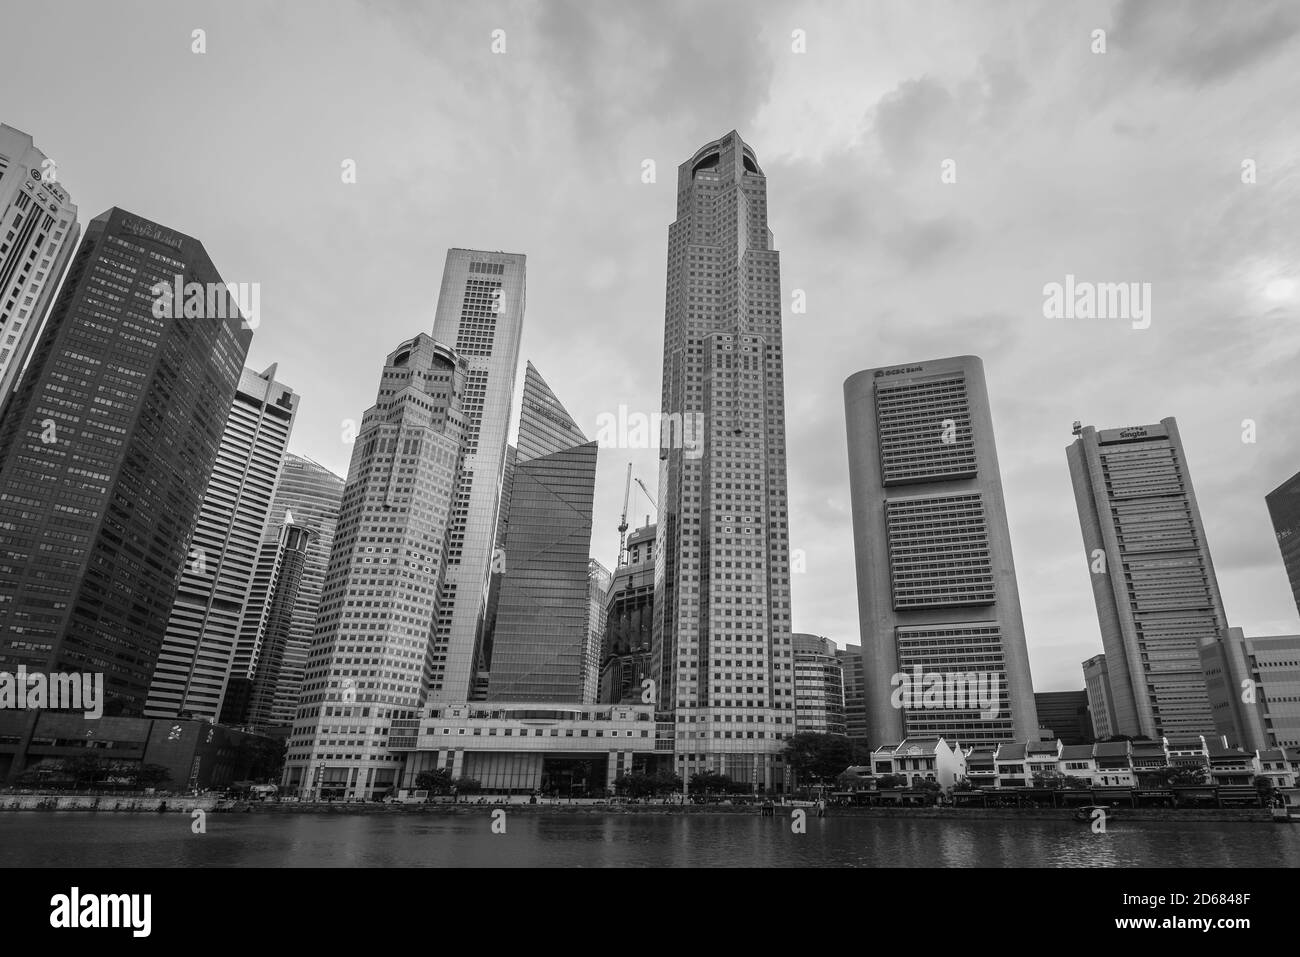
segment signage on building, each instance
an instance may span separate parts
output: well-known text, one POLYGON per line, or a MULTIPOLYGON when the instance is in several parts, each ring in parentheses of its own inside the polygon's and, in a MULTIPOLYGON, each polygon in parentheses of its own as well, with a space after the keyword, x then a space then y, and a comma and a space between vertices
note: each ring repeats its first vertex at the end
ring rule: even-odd
POLYGON ((1120 429, 1104 430, 1097 434, 1101 444, 1167 437, 1167 430, 1161 425, 1140 426, 1126 427, 1120 429))
POLYGON ((152 223, 128 217, 122 221, 122 229, 126 232, 136 236, 154 241, 178 250, 182 248, 182 238, 152 223))
POLYGON ((880 369, 876 370, 874 377, 890 376, 914 372, 923 371, 923 366, 908 366, 904 367, 899 367, 891 369, 880 369))

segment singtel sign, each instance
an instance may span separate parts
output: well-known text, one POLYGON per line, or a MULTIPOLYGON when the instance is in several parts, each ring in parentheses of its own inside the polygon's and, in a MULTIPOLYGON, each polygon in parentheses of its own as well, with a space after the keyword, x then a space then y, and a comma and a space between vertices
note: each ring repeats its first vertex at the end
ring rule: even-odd
POLYGON ((127 218, 122 221, 122 229, 126 232, 136 236, 154 241, 177 250, 181 250, 183 241, 181 237, 151 223, 132 218, 127 218))

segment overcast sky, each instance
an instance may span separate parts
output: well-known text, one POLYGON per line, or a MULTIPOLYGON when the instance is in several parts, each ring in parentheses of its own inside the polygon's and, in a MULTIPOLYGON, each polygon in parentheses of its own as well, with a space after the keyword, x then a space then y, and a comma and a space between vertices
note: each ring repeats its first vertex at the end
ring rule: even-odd
MULTIPOLYGON (((1230 622, 1252 634, 1300 631, 1262 496, 1300 468, 1296 400, 1300 257, 1300 5, 1293 3, 981 3, 347 2, 112 2, 15 5, 0 29, 0 120, 34 135, 87 221, 114 204, 199 238, 228 282, 261 282, 261 314, 248 365, 279 363, 279 378, 303 396, 291 448, 345 475, 350 453, 341 425, 372 404, 384 356, 399 340, 430 330, 446 248, 456 246, 526 253, 529 265, 522 359, 531 359, 591 438, 601 413, 659 408, 667 228, 675 214, 675 167, 706 142, 737 128, 767 173, 770 223, 782 257, 792 547, 805 550, 807 571, 793 577, 794 629, 858 642, 842 381, 861 368, 973 353, 985 361, 1036 690, 1082 688, 1079 661, 1102 650, 1065 455, 1074 419, 1103 428, 1178 418, 1230 622), (1152 321, 1044 318, 1043 286, 1069 275, 1088 281, 1152 283, 1152 321), (806 314, 788 311, 794 289, 807 293, 806 314), (342 183, 343 160, 356 160, 357 183, 342 183), (643 160, 656 161, 657 183, 642 183, 643 160), (944 160, 956 161, 956 183, 940 182, 944 160), (206 54, 192 53, 194 29, 206 31, 206 54), (1245 159, 1255 161, 1257 183, 1241 182, 1245 159), (1243 419, 1254 419, 1257 441, 1243 443, 1243 419), (793 52, 793 30, 805 31, 806 53, 793 52), (1092 53, 1096 29, 1105 30, 1106 53, 1092 53), (490 50, 496 29, 505 31, 505 53, 490 50)), ((600 458, 592 554, 613 565, 627 461, 657 495, 657 455, 610 448, 600 458)), ((653 508, 637 493, 634 528, 653 508)))

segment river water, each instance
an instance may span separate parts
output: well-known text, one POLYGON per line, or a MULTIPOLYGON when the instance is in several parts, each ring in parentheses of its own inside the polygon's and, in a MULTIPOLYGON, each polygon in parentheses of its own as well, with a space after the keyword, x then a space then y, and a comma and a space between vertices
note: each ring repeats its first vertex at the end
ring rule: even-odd
POLYGON ((1247 823, 1112 821, 1103 835, 1071 820, 927 819, 807 816, 805 833, 793 833, 791 819, 729 814, 581 814, 505 811, 504 833, 493 833, 492 808, 479 814, 444 816, 401 814, 207 814, 206 833, 193 834, 190 815, 72 812, 7 812, 0 814, 0 866, 129 867, 133 866, 200 867, 403 867, 407 866, 718 867, 830 866, 845 867, 1300 867, 1300 826, 1247 823))

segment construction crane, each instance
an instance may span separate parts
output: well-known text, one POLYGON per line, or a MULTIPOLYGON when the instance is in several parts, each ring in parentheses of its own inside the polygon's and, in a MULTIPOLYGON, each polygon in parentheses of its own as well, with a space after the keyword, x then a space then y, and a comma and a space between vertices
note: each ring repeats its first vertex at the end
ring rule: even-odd
POLYGON ((626 547, 626 535, 628 528, 627 513, 628 509, 632 476, 632 462, 628 463, 625 487, 625 494, 620 523, 618 529, 620 536, 620 548, 617 561, 618 567, 627 564, 626 547))
POLYGON ((639 477, 635 480, 645 495, 657 512, 657 503, 654 497, 650 494, 643 481, 639 477))

